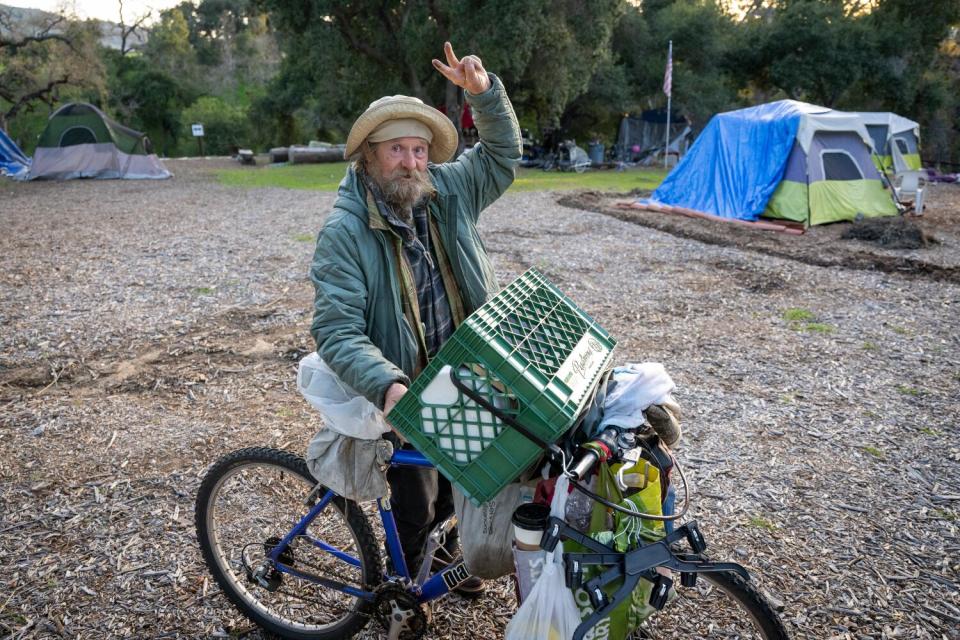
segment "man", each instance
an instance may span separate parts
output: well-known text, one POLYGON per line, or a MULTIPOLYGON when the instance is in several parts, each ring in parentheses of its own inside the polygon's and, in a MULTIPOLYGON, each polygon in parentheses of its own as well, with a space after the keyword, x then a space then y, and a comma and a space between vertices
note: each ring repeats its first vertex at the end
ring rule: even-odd
MULTIPOLYGON (((479 214, 511 185, 522 150, 518 122, 500 79, 486 72, 476 55, 458 59, 449 43, 444 44, 446 64, 434 59, 433 66, 450 81, 464 89, 481 142, 452 162, 458 141, 455 128, 446 116, 415 98, 394 95, 376 101, 355 121, 347 140, 345 157, 354 160, 339 188, 337 201, 319 236, 311 271, 316 293, 312 332, 320 356, 343 381, 388 413, 459 323, 499 289, 492 267, 476 228, 479 214)), ((453 514, 450 483, 432 470, 392 469, 388 473, 392 505, 407 565, 414 574, 421 564, 426 538, 433 526, 453 514)), ((483 583, 473 578, 457 589, 468 596, 481 592, 483 583)))

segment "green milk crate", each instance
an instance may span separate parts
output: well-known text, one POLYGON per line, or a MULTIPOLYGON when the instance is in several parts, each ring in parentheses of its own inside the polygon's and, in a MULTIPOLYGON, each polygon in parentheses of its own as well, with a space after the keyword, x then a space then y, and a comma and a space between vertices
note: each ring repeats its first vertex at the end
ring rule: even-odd
POLYGON ((574 424, 611 358, 616 340, 534 268, 522 274, 470 316, 455 331, 387 417, 390 423, 437 467, 439 471, 478 506, 494 497, 544 453, 542 447, 496 416, 489 408, 506 415, 543 442, 554 443, 574 424), (458 387, 465 387, 484 402, 478 403, 458 387))

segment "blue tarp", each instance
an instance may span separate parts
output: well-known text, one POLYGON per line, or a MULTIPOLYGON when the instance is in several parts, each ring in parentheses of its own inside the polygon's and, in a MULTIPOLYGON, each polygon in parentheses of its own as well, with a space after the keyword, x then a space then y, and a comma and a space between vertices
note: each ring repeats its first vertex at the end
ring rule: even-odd
POLYGON ((19 148, 7 135, 1 128, 0 131, 0 175, 8 175, 16 177, 21 174, 25 174, 29 169, 30 161, 19 148))
POLYGON ((687 208, 727 218, 757 220, 782 179, 797 132, 803 114, 825 109, 799 102, 784 100, 754 107, 718 114, 711 119, 687 154, 646 202, 687 208))

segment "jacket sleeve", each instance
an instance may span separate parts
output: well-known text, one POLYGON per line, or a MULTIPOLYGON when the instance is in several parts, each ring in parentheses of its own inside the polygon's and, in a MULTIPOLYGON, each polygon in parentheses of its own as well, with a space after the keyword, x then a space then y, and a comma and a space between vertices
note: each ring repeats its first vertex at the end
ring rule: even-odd
POLYGON ((410 386, 410 381, 400 368, 389 361, 365 333, 368 290, 360 264, 357 241, 341 223, 333 222, 326 225, 319 235, 310 274, 315 290, 314 310, 311 333, 316 343, 318 354, 343 381, 378 407, 382 409, 386 390, 394 381, 410 386))
POLYGON ((474 148, 464 153, 455 161, 436 166, 437 172, 448 188, 465 198, 466 209, 476 223, 480 212, 499 197, 513 182, 517 166, 522 154, 522 141, 518 122, 514 110, 501 81, 493 74, 488 74, 492 84, 486 92, 476 95, 466 93, 466 99, 472 110, 480 141, 474 148))

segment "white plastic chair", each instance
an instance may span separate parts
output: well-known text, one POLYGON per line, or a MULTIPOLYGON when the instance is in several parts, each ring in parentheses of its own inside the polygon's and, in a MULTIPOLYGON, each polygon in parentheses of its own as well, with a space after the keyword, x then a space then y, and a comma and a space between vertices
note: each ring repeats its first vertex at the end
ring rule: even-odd
POLYGON ((923 200, 925 180, 925 172, 918 170, 907 170, 909 171, 898 172, 894 178, 894 190, 897 200, 902 202, 905 199, 912 199, 914 203, 914 211, 915 215, 922 215, 923 211, 923 200))
POLYGON ((891 154, 893 165, 893 169, 896 174, 900 174, 911 170, 906 161, 901 150, 894 139, 890 139, 890 144, 891 154))

